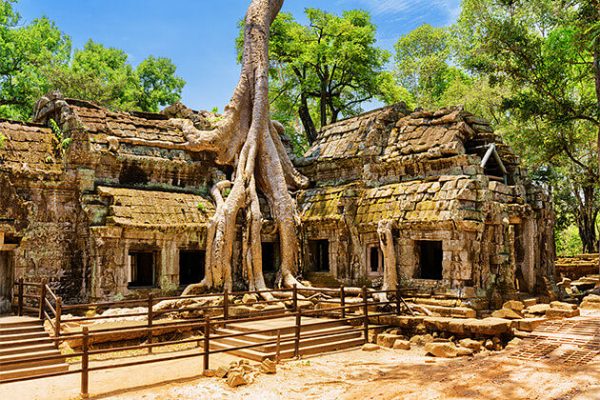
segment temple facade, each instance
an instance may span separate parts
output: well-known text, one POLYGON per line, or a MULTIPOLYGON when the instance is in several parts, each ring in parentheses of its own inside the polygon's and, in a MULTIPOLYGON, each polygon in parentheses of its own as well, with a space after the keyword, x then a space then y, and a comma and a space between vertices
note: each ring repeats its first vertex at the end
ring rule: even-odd
MULTIPOLYGON (((379 285, 387 268, 395 268, 401 286, 408 291, 472 298, 509 297, 515 293, 541 291, 554 277, 553 214, 547 190, 526 180, 514 153, 494 134, 488 123, 461 109, 410 112, 401 103, 326 126, 303 158, 295 158, 299 170, 311 180, 310 188, 295 193, 301 218, 301 277, 321 285, 379 285), (381 231, 384 226, 391 235, 385 252, 381 231)), ((172 293, 203 278, 207 223, 215 208, 208 191, 211 185, 232 175, 230 167, 217 165, 213 154, 161 149, 139 140, 185 143, 185 135, 172 118, 191 120, 197 128, 208 129, 219 117, 205 112, 195 112, 176 104, 158 114, 113 112, 92 103, 50 95, 41 99, 36 106, 34 124, 0 120, 0 132, 6 138, 0 152, 0 305, 6 309, 13 279, 20 276, 35 280, 46 278, 67 301, 90 300, 143 295, 150 291, 172 293)), ((279 259, 278 237, 265 208, 263 232, 263 270, 269 284, 276 284, 279 259)), ((235 282, 240 290, 244 285, 240 266, 234 265, 235 282)), ((234 258, 239 260, 241 248, 235 243, 234 258)))

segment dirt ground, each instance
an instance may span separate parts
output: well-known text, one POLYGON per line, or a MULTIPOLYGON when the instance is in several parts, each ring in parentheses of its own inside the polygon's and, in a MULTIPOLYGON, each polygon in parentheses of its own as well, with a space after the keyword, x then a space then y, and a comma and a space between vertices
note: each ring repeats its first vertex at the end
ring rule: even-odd
POLYGON ((416 400, 493 399, 600 400, 600 359, 584 367, 557 365, 541 362, 527 362, 509 358, 506 351, 490 355, 479 355, 475 357, 448 360, 425 357, 421 347, 410 351, 400 351, 384 349, 371 353, 354 350, 287 362, 280 366, 277 374, 272 376, 262 375, 253 384, 232 389, 216 378, 204 378, 183 384, 179 383, 114 395, 109 398, 121 400, 214 399, 219 400, 332 399, 389 399, 416 400))
MULTIPOLYGON (((551 358, 545 361, 525 361, 509 357, 513 350, 480 353, 475 356, 456 359, 446 359, 427 357, 422 347, 416 347, 409 351, 383 349, 373 352, 365 352, 357 349, 283 362, 275 375, 259 375, 252 384, 234 389, 228 387, 223 379, 201 377, 201 360, 197 358, 149 364, 133 367, 95 372, 90 375, 91 398, 125 400, 184 400, 213 399, 217 400, 336 399, 468 400, 600 400, 600 355, 586 365, 568 365, 551 358)), ((79 375, 0 385, 0 399, 21 400, 65 400, 78 398, 79 375)), ((223 354, 211 358, 211 369, 227 365, 239 358, 223 354)))

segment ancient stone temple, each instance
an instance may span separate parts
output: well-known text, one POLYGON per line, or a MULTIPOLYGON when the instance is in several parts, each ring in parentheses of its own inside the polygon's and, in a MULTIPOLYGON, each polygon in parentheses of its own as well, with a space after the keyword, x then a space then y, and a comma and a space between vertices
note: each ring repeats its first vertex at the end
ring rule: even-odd
MULTIPOLYGON (((302 276, 324 284, 379 284, 385 271, 396 273, 401 286, 426 293, 450 293, 462 297, 508 296, 516 291, 537 291, 553 276, 552 210, 545 190, 525 180, 517 158, 484 121, 460 109, 410 113, 401 105, 381 109, 325 127, 305 158, 296 159, 299 168, 312 182, 311 188, 296 194, 302 221, 301 234, 302 276)), ((150 290, 171 293, 203 278, 207 220, 215 213, 208 187, 232 174, 228 168, 216 165, 213 154, 161 149, 139 140, 184 143, 184 134, 170 118, 185 118, 206 129, 219 118, 209 113, 192 111, 178 104, 158 114, 113 112, 91 103, 53 95, 41 99, 36 106, 34 123, 0 121, 0 132, 6 138, 0 152, 0 297, 7 298, 14 277, 48 278, 58 292, 71 301, 141 295, 150 290)), ((267 221, 263 227, 263 270, 271 285, 276 280, 279 252, 277 234, 267 221)), ((236 272, 241 289, 241 272, 236 272)))

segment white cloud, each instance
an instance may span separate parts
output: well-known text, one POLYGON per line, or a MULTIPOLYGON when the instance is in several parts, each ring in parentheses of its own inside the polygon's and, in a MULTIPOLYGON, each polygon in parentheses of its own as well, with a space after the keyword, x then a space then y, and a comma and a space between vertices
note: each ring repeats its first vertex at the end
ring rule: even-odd
MULTIPOLYGON (((447 23, 453 22, 457 17, 460 11, 460 0, 359 0, 359 2, 376 16, 392 16, 403 19, 410 16, 429 14, 434 10, 440 14, 445 15, 447 19, 447 23)), ((342 4, 346 1, 341 1, 342 4)))

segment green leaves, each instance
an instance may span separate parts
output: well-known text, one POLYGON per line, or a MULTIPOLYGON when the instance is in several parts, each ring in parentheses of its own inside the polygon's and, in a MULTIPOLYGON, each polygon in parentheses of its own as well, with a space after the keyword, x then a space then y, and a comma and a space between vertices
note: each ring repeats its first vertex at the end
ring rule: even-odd
POLYGON ((23 120, 30 118, 35 101, 49 91, 59 89, 65 96, 94 101, 112 109, 151 111, 156 112, 160 107, 179 101, 185 81, 175 75, 176 67, 169 59, 150 56, 135 69, 129 62, 127 54, 119 49, 106 47, 91 40, 87 42, 83 49, 78 49, 71 55, 71 39, 60 31, 54 23, 46 18, 37 19, 28 24, 23 25, 18 14, 13 9, 14 0, 0 0, 0 117, 23 120))

